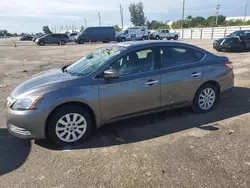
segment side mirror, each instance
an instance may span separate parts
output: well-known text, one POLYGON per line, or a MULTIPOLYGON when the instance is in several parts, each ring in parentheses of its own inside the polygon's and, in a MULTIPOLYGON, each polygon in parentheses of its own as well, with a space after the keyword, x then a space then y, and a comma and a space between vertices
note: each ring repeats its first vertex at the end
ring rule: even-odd
POLYGON ((113 79, 119 78, 119 73, 114 69, 110 68, 110 69, 104 71, 104 78, 113 79))

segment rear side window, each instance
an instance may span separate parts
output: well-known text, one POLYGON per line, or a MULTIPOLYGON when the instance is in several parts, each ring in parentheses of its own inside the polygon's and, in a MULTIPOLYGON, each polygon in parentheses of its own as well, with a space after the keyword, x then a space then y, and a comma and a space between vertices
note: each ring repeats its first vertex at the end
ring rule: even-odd
POLYGON ((184 65, 196 62, 198 62, 203 58, 205 54, 201 52, 190 48, 182 47, 162 47, 160 50, 161 57, 161 61, 162 67, 170 67, 175 66, 184 65))

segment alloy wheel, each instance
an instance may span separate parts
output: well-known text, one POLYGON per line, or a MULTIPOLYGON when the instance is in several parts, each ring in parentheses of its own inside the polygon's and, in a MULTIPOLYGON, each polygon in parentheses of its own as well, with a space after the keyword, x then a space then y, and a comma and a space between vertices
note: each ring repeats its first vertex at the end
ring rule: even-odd
POLYGON ((57 137, 61 140, 65 142, 71 143, 76 141, 80 139, 85 133, 87 128, 87 122, 85 118, 81 115, 77 113, 69 113, 71 114, 67 114, 60 118, 57 123, 55 129, 57 137))
POLYGON ((213 107, 214 104, 216 99, 216 95, 215 91, 211 88, 205 88, 200 94, 198 99, 198 103, 199 107, 203 110, 208 110, 213 107))

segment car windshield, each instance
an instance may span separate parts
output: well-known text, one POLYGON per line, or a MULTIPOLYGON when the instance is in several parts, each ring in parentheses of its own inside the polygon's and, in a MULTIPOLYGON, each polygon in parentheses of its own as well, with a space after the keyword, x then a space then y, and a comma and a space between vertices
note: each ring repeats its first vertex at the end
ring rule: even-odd
POLYGON ((227 36, 232 37, 244 35, 244 32, 240 31, 236 31, 227 36))
POLYGON ((78 61, 69 66, 64 70, 67 72, 68 72, 73 75, 78 76, 85 75, 90 73, 98 69, 103 65, 104 65, 106 61, 110 59, 112 57, 120 53, 124 47, 118 46, 112 46, 108 47, 102 47, 97 49, 89 54, 78 61))

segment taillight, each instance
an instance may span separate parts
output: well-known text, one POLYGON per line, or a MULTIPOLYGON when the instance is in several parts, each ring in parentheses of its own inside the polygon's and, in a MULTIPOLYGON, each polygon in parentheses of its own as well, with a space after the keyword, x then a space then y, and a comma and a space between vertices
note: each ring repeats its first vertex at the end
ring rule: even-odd
POLYGON ((227 66, 229 71, 232 71, 233 70, 233 66, 232 62, 225 62, 224 64, 227 66))

